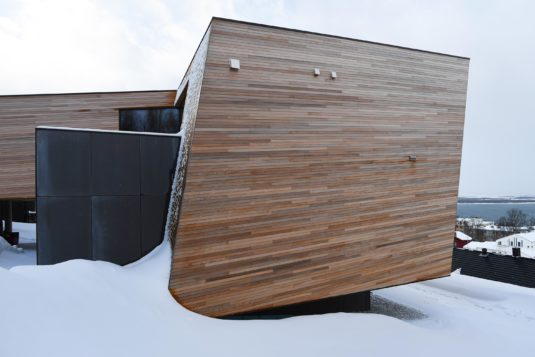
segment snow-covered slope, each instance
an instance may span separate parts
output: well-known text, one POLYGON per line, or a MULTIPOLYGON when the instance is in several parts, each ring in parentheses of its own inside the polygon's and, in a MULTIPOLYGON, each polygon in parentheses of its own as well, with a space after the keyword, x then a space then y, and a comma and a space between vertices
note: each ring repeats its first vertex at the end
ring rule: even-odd
POLYGON ((411 322, 374 314, 334 314, 264 321, 228 321, 209 318, 190 312, 176 303, 167 290, 168 273, 170 262, 170 247, 164 243, 143 260, 125 267, 103 262, 76 260, 51 266, 21 266, 8 270, 0 268, 0 353, 2 357, 23 356, 284 356, 444 356, 483 355, 487 356, 531 355, 533 333, 535 329, 535 290, 458 275, 429 282, 406 285, 378 291, 379 295, 420 310, 429 317, 411 322))

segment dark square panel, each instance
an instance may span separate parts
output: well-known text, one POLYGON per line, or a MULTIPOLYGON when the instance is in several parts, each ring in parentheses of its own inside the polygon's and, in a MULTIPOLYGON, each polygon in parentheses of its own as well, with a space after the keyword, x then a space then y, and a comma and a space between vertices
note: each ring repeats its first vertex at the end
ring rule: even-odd
POLYGON ((91 146, 92 150, 91 167, 92 172, 91 177, 91 182, 92 194, 97 195, 138 195, 140 192, 139 169, 140 171, 139 152, 139 139, 138 135, 105 133, 99 133, 93 132, 91 135, 91 146))
POLYGON ((38 264, 53 264, 72 259, 92 259, 91 231, 91 201, 89 197, 80 198, 78 197, 64 197, 60 198, 44 197, 37 197, 37 256, 38 264))
POLYGON ((141 254, 145 255, 162 242, 165 226, 168 202, 167 196, 160 195, 162 196, 141 196, 141 254))
POLYGON ((140 137, 141 153, 141 193, 147 195, 156 195, 167 194, 170 190, 177 159, 180 141, 180 137, 175 137, 155 136, 149 135, 140 137))
POLYGON ((103 260, 123 265, 135 261, 141 257, 140 208, 140 197, 130 196, 98 196, 92 197, 92 221, 93 243, 93 256, 95 260, 103 260))
POLYGON ((90 145, 90 133, 65 130, 36 129, 36 146, 37 174, 36 178, 37 192, 37 196, 77 196, 88 195, 90 191, 90 164, 91 160, 90 145))

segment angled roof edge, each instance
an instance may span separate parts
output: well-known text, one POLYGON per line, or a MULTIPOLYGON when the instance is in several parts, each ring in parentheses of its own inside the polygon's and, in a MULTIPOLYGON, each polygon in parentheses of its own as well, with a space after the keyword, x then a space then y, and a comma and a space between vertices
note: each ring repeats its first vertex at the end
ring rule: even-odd
POLYGON ((396 48, 426 53, 445 56, 469 60, 471 58, 463 56, 455 55, 432 51, 418 49, 402 46, 359 39, 341 36, 322 33, 277 26, 250 22, 220 17, 212 17, 209 27, 214 20, 219 20, 224 21, 244 24, 275 29, 295 32, 316 35, 347 40, 356 41, 366 43, 379 45, 396 48))
POLYGON ((176 91, 176 89, 158 89, 154 90, 138 90, 116 91, 99 91, 77 92, 68 92, 46 93, 35 93, 13 94, 0 94, 0 98, 5 97, 33 96, 44 96, 67 95, 77 95, 100 94, 110 94, 133 93, 137 93, 160 92, 169 92, 176 91))

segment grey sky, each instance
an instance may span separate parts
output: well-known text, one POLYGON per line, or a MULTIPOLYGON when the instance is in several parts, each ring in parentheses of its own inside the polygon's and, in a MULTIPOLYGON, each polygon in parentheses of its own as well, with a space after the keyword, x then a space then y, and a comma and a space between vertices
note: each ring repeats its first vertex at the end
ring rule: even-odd
POLYGON ((535 139, 535 117, 533 109, 535 102, 535 2, 525 1, 346 1, 326 0, 268 1, 216 0, 170 1, 160 0, 114 1, 105 0, 27 1, 1 0, 0 5, 0 94, 157 89, 176 88, 211 17, 218 16, 357 38, 471 57, 461 177, 460 194, 514 195, 535 194, 535 139))

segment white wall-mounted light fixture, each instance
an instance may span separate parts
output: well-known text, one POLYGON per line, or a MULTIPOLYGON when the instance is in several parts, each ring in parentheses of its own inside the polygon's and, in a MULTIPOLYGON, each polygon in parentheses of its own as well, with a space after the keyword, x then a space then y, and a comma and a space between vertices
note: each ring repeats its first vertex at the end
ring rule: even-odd
POLYGON ((336 79, 337 77, 337 73, 335 71, 331 71, 331 77, 332 79, 336 79))
POLYGON ((236 71, 240 69, 240 60, 238 59, 231 58, 229 61, 229 63, 230 69, 235 70, 237 70, 236 71))
POLYGON ((314 76, 316 76, 316 77, 320 75, 320 70, 319 68, 315 68, 314 71, 314 76))

